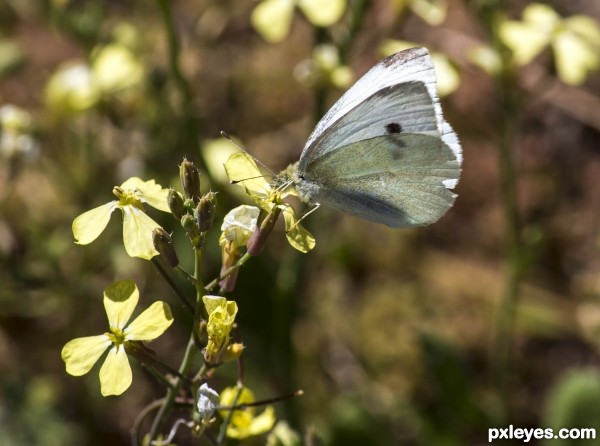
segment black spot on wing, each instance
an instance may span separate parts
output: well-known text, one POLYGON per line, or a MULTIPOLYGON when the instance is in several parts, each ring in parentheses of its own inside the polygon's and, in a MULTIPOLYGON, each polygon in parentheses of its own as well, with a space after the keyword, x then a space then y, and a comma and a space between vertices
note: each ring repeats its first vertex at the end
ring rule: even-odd
POLYGON ((386 133, 389 134, 398 134, 402 132, 402 127, 399 123, 395 122, 392 122, 385 125, 386 133))

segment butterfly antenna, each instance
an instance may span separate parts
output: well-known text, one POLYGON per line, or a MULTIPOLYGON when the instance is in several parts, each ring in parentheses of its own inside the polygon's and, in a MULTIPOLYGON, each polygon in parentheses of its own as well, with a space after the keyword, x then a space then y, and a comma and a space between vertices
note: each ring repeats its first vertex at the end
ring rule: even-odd
MULTIPOLYGON (((274 177, 277 175, 269 168, 259 160, 250 154, 246 148, 241 145, 230 136, 224 131, 219 132, 223 137, 227 139, 237 147, 248 156, 252 158, 254 161, 265 169, 274 177)), ((242 181, 244 180, 239 180, 242 181)))

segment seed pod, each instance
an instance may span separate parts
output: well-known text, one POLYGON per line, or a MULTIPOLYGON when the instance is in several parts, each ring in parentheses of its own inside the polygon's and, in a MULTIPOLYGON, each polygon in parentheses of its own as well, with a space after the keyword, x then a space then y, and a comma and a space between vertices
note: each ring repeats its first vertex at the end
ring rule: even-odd
POLYGON ((200 232, 204 232, 208 231, 212 227, 213 221, 216 205, 216 193, 212 192, 209 192, 201 198, 195 211, 194 217, 195 217, 197 226, 200 232))
POLYGON ((178 257, 172 244, 172 240, 169 234, 162 228, 159 227, 154 229, 152 235, 153 243, 155 248, 159 253, 161 257, 166 264, 172 268, 176 267, 179 263, 178 257))
POLYGON ((200 201, 200 173, 196 166, 191 162, 185 159, 184 159, 180 166, 180 178, 184 192, 186 198, 192 199, 196 205, 200 201))
POLYGON ((169 208, 172 214, 175 218, 179 220, 186 212, 183 198, 180 193, 174 190, 175 189, 170 189, 168 195, 167 200, 169 208))

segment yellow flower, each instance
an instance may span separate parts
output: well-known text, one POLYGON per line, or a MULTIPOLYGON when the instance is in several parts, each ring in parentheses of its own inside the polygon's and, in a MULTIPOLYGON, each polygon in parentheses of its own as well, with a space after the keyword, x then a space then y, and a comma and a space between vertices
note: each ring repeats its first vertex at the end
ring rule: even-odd
POLYGON ((106 227, 113 211, 118 208, 123 212, 123 234, 125 249, 130 256, 150 259, 158 254, 153 245, 152 236, 153 229, 161 227, 145 213, 143 203, 147 203, 154 208, 166 212, 170 212, 167 202, 168 189, 164 189, 153 180, 145 182, 137 177, 133 177, 124 182, 120 187, 115 187, 113 192, 119 200, 112 201, 82 214, 74 220, 72 228, 76 243, 83 245, 88 244, 95 240, 106 227))
POLYGON ((127 324, 139 300, 139 292, 134 282, 127 280, 112 284, 104 290, 104 305, 109 324, 109 331, 101 335, 78 338, 69 341, 62 349, 61 356, 66 366, 66 372, 74 376, 81 376, 89 372, 105 351, 110 350, 100 370, 101 392, 103 396, 114 395, 120 395, 130 387, 132 380, 132 373, 125 350, 125 343, 132 341, 148 341, 157 338, 170 326, 173 321, 169 305, 164 302, 158 301, 153 304, 128 325, 127 324))
POLYGON ((55 113, 61 116, 72 116, 86 111, 96 106, 102 101, 108 100, 117 95, 123 100, 128 98, 122 94, 131 89, 131 88, 142 84, 145 75, 143 64, 138 60, 133 52, 124 46, 117 43, 113 43, 93 49, 91 63, 75 60, 70 61, 63 65, 52 75, 45 88, 45 101, 48 107, 55 113))
POLYGON ((284 188, 274 188, 267 182, 253 160, 245 153, 239 152, 231 155, 225 164, 225 169, 230 180, 243 185, 248 195, 257 203, 259 207, 267 213, 275 212, 275 208, 280 210, 284 217, 286 236, 291 246, 300 251, 305 253, 313 249, 316 243, 313 235, 299 223, 294 210, 290 204, 282 201, 288 195, 298 195, 291 185, 284 188))
POLYGON ((273 43, 280 42, 288 35, 291 27, 295 5, 299 7, 306 17, 314 26, 323 27, 328 27, 340 20, 346 9, 347 0, 264 0, 254 8, 251 17, 251 22, 256 31, 267 41, 273 43))
POLYGON ((432 26, 437 26, 443 23, 447 17, 448 5, 448 0, 394 0, 392 3, 392 7, 394 8, 397 15, 401 15, 405 8, 410 8, 413 13, 417 15, 432 26))
POLYGON ((517 21, 507 20, 501 23, 499 31, 502 41, 512 51, 515 62, 519 65, 525 65, 532 61, 543 49, 550 45, 553 51, 558 76, 566 83, 578 86, 584 82, 589 72, 600 68, 600 28, 597 21, 591 17, 583 15, 577 15, 567 18, 563 18, 550 6, 539 3, 534 3, 527 6, 523 12, 523 21, 517 21))
POLYGON ((221 362, 229 344, 229 336, 238 310, 237 305, 234 301, 227 301, 226 297, 206 295, 202 297, 206 310, 209 316, 207 327, 208 343, 204 355, 205 361, 209 364, 216 364, 221 362))
POLYGON ((351 84, 354 78, 354 73, 350 67, 341 63, 339 51, 334 45, 328 44, 321 44, 314 47, 312 53, 312 57, 301 62, 297 65, 294 71, 295 77, 303 84, 310 87, 321 86, 331 86, 342 89, 348 88, 351 84))
MULTIPOLYGON (((234 409, 226 432, 228 437, 236 439, 244 439, 252 436, 264 434, 273 428, 276 420, 275 413, 273 406, 269 405, 264 411, 257 415, 255 407, 247 407, 243 409, 234 409)), ((236 401, 239 390, 237 387, 229 387, 224 389, 221 393, 219 402, 220 406, 229 406, 246 404, 255 402, 255 398, 253 393, 250 389, 243 387, 236 401)), ((228 416, 229 410, 221 410, 220 413, 224 419, 228 416)))

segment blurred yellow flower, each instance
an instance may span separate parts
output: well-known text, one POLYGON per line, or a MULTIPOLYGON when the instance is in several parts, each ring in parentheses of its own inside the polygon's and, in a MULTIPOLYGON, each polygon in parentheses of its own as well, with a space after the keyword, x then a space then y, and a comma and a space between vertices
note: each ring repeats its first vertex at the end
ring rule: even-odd
POLYGON ((346 0, 263 0, 254 9, 251 16, 251 22, 256 31, 268 42, 275 43, 282 41, 289 33, 293 17, 294 9, 297 6, 314 26, 321 27, 331 26, 341 18, 346 8, 346 0))
POLYGON ((303 61, 298 64, 294 71, 295 77, 302 83, 310 87, 319 86, 332 86, 342 89, 349 87, 354 79, 354 74, 352 70, 349 66, 341 64, 338 48, 330 44, 322 44, 314 47, 311 58, 303 61))
POLYGON ((96 50, 92 57, 92 69, 95 82, 100 91, 104 94, 111 94, 138 84, 144 79, 144 67, 129 49, 124 46, 116 44, 110 44, 96 50))
POLYGON ((170 212, 167 202, 168 189, 164 189, 153 180, 145 181, 134 176, 112 190, 119 200, 112 201, 79 215, 73 222, 72 228, 76 243, 83 245, 88 244, 95 240, 106 227, 113 211, 118 208, 123 212, 123 234, 125 249, 130 256, 150 259, 158 254, 153 245, 152 236, 153 229, 161 227, 145 213, 143 204, 147 203, 156 209, 166 212, 170 212))
POLYGON ((448 4, 448 0, 393 0, 392 5, 397 11, 397 13, 401 13, 405 8, 410 8, 412 12, 418 16, 430 25, 435 26, 439 25, 444 22, 447 16, 448 4))
POLYGON ((585 80, 589 72, 600 68, 600 27, 597 21, 586 15, 577 15, 567 18, 563 18, 553 9, 547 5, 539 3, 534 3, 527 6, 523 12, 523 21, 506 20, 500 24, 499 35, 506 46, 512 51, 515 62, 519 65, 525 65, 532 61, 546 46, 552 46, 557 73, 561 80, 572 85, 581 85, 585 80))
POLYGON ((47 106, 53 111, 58 114, 67 116, 79 113, 89 109, 96 105, 100 98, 100 92, 94 81, 91 68, 83 62, 76 61, 64 64, 52 75, 45 88, 45 101, 47 106))
POLYGON ((64 64, 51 76, 45 88, 45 101, 47 106, 59 116, 69 116, 81 113, 96 106, 103 99, 139 84, 143 81, 145 74, 143 65, 127 47, 117 44, 110 44, 95 49, 92 54, 90 63, 79 61, 71 61, 64 64))
MULTIPOLYGON (((244 439, 249 437, 263 434, 272 429, 276 420, 274 406, 268 405, 264 411, 257 415, 255 407, 247 407, 243 409, 232 409, 233 411, 226 433, 228 437, 236 439, 244 439)), ((220 406, 229 406, 246 404, 255 402, 255 398, 253 392, 244 386, 241 390, 236 387, 229 387, 224 389, 221 393, 219 402, 220 406), (239 391, 239 398, 235 399, 239 391)), ((221 410, 220 413, 224 419, 228 416, 229 410, 221 410)))
POLYGON ((130 387, 132 380, 132 373, 125 350, 125 344, 130 341, 149 341, 157 338, 170 326, 173 321, 169 305, 164 302, 158 301, 153 304, 128 325, 127 324, 139 300, 139 291, 134 282, 126 280, 112 284, 104 290, 104 305, 109 324, 109 331, 101 335, 78 338, 69 341, 62 349, 61 356, 66 366, 66 372, 74 376, 80 376, 88 373, 105 351, 109 349, 108 354, 100 370, 100 375, 101 392, 103 396, 114 395, 120 395, 130 387))

